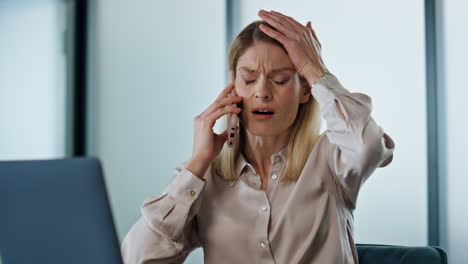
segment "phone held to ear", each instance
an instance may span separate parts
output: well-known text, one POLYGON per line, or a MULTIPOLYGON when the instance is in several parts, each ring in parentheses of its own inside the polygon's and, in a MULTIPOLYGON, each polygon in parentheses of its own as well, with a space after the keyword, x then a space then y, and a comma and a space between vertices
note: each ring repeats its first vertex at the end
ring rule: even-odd
MULTIPOLYGON (((232 113, 228 113, 227 120, 227 130, 228 136, 227 141, 228 147, 232 147, 234 144, 235 140, 237 140, 236 131, 238 127, 238 121, 239 119, 237 114, 232 113)), ((234 76, 233 78, 233 73, 234 72, 230 71, 229 76, 229 83, 233 82, 234 76)), ((234 87, 231 92, 227 95, 230 96, 237 96, 236 92, 234 87)), ((237 103, 233 105, 237 106, 237 103)), ((231 106, 232 104, 228 105, 231 106)))

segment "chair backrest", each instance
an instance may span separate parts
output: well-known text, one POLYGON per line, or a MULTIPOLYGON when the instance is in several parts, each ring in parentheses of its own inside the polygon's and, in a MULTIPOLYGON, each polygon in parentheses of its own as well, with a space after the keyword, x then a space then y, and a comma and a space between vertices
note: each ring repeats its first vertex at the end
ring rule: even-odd
POLYGON ((443 248, 434 246, 429 246, 413 247, 393 245, 369 244, 356 244, 360 264, 374 263, 385 264, 419 264, 417 263, 426 264, 447 264, 447 254, 443 248))

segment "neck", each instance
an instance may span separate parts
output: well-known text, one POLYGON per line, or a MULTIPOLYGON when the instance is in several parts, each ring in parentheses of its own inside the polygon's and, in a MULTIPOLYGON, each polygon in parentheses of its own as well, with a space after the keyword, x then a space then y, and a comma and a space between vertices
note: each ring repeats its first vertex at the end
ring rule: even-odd
POLYGON ((256 136, 245 130, 244 149, 244 155, 247 161, 254 167, 256 171, 262 175, 266 175, 268 173, 271 163, 271 159, 272 155, 282 150, 288 143, 290 134, 289 130, 285 133, 279 135, 269 136, 256 136))

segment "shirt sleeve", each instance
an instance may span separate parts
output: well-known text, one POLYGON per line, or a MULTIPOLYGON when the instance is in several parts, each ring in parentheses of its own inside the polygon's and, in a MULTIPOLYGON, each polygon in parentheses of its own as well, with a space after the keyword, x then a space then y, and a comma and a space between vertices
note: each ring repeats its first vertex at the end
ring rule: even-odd
POLYGON ((327 127, 325 133, 331 143, 329 148, 328 159, 330 168, 342 189, 345 200, 352 209, 355 209, 358 193, 361 186, 374 171, 378 167, 385 167, 391 162, 395 145, 392 139, 375 121, 371 115, 372 107, 372 100, 368 95, 361 93, 353 93, 344 88, 337 78, 332 73, 326 73, 312 88, 312 94, 319 104, 322 116, 325 120, 327 127))
POLYGON ((196 217, 200 207, 201 200, 200 193, 204 190, 206 183, 205 179, 201 179, 188 170, 186 166, 187 160, 174 169, 175 176, 160 195, 145 199, 140 207, 140 210, 142 215, 139 219, 131 228, 122 241, 121 250, 122 258, 124 264, 163 263, 182 263, 191 251, 201 246, 198 237, 196 217))

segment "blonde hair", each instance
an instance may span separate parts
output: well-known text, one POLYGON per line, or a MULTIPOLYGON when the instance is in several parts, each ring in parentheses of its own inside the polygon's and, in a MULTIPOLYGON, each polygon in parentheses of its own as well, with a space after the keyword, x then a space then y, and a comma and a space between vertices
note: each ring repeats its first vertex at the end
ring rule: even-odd
MULTIPOLYGON (((287 146, 287 158, 285 167, 280 178, 281 182, 296 182, 300 175, 311 151, 317 140, 320 136, 321 118, 319 105, 313 96, 305 103, 299 105, 298 113, 295 120, 290 129, 292 129, 287 146)), ((260 20, 253 22, 244 28, 233 41, 229 51, 228 66, 230 71, 233 71, 233 76, 235 81, 237 63, 239 58, 244 52, 248 48, 260 41, 271 43, 280 47, 286 52, 282 44, 265 34, 259 29, 259 25, 262 24, 274 29, 264 21, 260 20)), ((218 175, 227 181, 236 180, 236 162, 240 155, 240 151, 244 149, 245 133, 243 125, 240 121, 235 136, 240 140, 234 140, 234 145, 230 148, 225 144, 220 152, 213 162, 211 168, 213 175, 218 175)), ((302 77, 300 77, 302 89, 306 84, 306 80, 302 77)))

